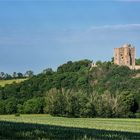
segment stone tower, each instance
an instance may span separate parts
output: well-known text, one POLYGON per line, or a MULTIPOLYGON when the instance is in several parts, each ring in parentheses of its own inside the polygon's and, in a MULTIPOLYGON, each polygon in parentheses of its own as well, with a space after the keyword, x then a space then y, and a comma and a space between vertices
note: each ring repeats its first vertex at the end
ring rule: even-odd
POLYGON ((114 51, 114 64, 120 65, 124 65, 127 66, 132 69, 135 69, 135 47, 133 47, 129 44, 125 44, 120 48, 115 48, 114 51))

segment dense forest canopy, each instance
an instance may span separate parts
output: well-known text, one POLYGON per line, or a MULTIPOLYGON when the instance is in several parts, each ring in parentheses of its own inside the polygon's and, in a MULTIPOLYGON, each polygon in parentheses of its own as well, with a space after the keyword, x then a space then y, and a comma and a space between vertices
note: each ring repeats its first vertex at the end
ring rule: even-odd
MULTIPOLYGON (((91 67, 92 61, 88 60, 83 60, 75 62, 70 61, 58 67, 57 71, 53 71, 51 68, 45 69, 42 73, 35 75, 32 74, 29 79, 23 82, 19 83, 15 83, 8 85, 4 87, 0 87, 0 114, 26 113, 30 114, 35 113, 48 113, 52 115, 58 116, 77 117, 140 117, 140 70, 131 70, 125 66, 119 66, 115 65, 111 62, 105 62, 97 61, 97 67, 91 67)), ((135 62, 139 63, 139 59, 135 62)))

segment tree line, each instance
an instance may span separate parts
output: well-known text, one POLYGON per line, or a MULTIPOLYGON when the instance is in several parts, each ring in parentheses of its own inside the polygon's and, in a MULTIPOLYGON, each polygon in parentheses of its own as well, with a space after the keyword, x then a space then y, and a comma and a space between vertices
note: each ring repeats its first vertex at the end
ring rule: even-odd
POLYGON ((74 62, 70 61, 58 67, 56 71, 54 71, 50 68, 44 70, 39 74, 33 76, 27 80, 21 83, 14 83, 10 85, 6 85, 5 87, 0 87, 0 114, 10 114, 17 113, 26 114, 45 113, 50 114, 55 116, 78 117, 124 117, 124 118, 128 117, 139 118, 140 116, 140 78, 138 75, 140 74, 140 70, 131 70, 125 66, 118 66, 113 64, 113 62, 103 62, 99 61, 96 63, 98 67, 91 67, 92 61, 88 60, 82 60, 74 62))
POLYGON ((20 79, 24 78, 31 77, 35 74, 34 73, 32 70, 29 70, 24 73, 24 74, 20 72, 13 72, 13 74, 9 74, 4 72, 0 72, 0 80, 7 80, 16 79, 20 79))

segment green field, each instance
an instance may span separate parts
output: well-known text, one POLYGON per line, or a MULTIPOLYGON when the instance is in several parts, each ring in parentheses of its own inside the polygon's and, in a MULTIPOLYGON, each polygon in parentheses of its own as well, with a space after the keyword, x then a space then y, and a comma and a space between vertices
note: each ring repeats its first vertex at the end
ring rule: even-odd
POLYGON ((89 118, 71 118, 57 117, 53 117, 49 115, 22 115, 18 117, 16 117, 13 115, 0 115, 0 128, 4 128, 0 130, 1 137, 0 138, 9 138, 14 139, 19 138, 23 138, 30 139, 28 138, 45 139, 45 138, 52 139, 83 139, 126 139, 124 140, 131 139, 140 139, 140 119, 111 119, 89 118), (71 136, 69 134, 70 132, 71 136))
POLYGON ((24 79, 26 78, 22 79, 18 79, 6 80, 0 80, 0 86, 4 87, 5 85, 15 83, 13 82, 18 83, 19 83, 27 79, 24 79))

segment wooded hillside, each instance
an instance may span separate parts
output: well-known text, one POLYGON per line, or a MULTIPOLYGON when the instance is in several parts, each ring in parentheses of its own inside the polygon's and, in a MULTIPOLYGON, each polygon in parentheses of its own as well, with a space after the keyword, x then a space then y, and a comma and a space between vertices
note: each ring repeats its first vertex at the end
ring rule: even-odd
POLYGON ((30 78, 21 83, 15 83, 8 85, 4 87, 0 87, 0 114, 26 113, 30 114, 35 113, 48 113, 52 115, 58 116, 79 117, 140 117, 140 80, 139 73, 140 75, 140 70, 131 70, 125 66, 117 66, 110 62, 98 62, 96 67, 91 68, 91 60, 80 60, 82 61, 72 62, 70 61, 58 67, 57 71, 54 71, 50 68, 45 70, 41 73, 30 78))

